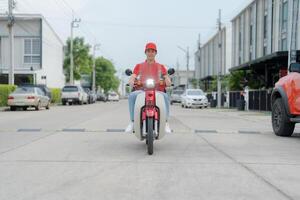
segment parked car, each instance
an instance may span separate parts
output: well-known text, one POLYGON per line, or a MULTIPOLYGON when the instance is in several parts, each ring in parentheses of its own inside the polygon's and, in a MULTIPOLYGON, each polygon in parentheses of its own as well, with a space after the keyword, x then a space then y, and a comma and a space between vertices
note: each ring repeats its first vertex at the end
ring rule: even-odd
POLYGON ((183 108, 190 108, 194 107, 205 108, 203 107, 207 108, 208 106, 208 100, 206 96, 202 90, 200 89, 187 89, 181 96, 181 104, 183 108))
POLYGON ((91 91, 92 101, 94 103, 96 103, 97 99, 97 94, 93 91, 91 91))
POLYGON ((117 93, 113 92, 109 92, 108 95, 108 96, 107 100, 110 101, 119 101, 119 95, 117 93))
POLYGON ((88 102, 88 95, 81 86, 77 85, 68 85, 63 87, 61 97, 63 106, 64 104, 65 106, 68 102, 69 105, 76 104, 82 105, 83 104, 87 104, 88 102))
POLYGON ((174 103, 181 103, 181 95, 185 92, 182 90, 173 90, 171 94, 170 101, 171 105, 174 103))
POLYGON ((26 109, 33 106, 36 110, 40 110, 43 106, 44 107, 49 110, 50 106, 50 98, 38 87, 18 87, 14 92, 9 95, 7 104, 10 106, 10 110, 14 112, 17 108, 21 108, 24 110, 28 110, 26 109))
POLYGON ((289 70, 290 73, 286 76, 281 78, 275 85, 275 87, 272 93, 271 99, 272 111, 272 124, 274 133, 278 136, 288 137, 292 135, 294 131, 296 123, 300 123, 300 63, 294 63, 290 65, 289 70))
POLYGON ((46 85, 42 84, 35 84, 37 85, 31 84, 24 84, 19 87, 37 87, 41 89, 46 95, 47 96, 49 97, 51 103, 52 95, 51 91, 46 85))
POLYGON ((88 88, 84 88, 84 90, 88 96, 88 103, 90 104, 95 103, 95 97, 93 92, 88 88))
POLYGON ((97 95, 97 101, 101 101, 106 102, 107 101, 107 97, 104 93, 98 92, 97 95))

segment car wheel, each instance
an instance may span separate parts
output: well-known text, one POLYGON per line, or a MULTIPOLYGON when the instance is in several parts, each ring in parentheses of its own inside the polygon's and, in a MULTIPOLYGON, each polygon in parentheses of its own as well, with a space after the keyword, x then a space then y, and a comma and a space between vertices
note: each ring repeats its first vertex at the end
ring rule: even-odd
POLYGON ((10 109, 12 111, 16 111, 16 107, 15 106, 11 106, 10 109))
POLYGON ((84 103, 81 101, 79 101, 78 104, 81 105, 84 103))
POLYGON ((284 107, 284 103, 282 99, 281 98, 277 98, 279 99, 276 99, 272 107, 272 124, 274 133, 278 136, 286 137, 290 137, 293 133, 295 128, 295 123, 290 122, 284 107))
POLYGON ((23 108, 22 106, 23 111, 26 111, 28 107, 24 106, 23 108))
POLYGON ((66 102, 63 101, 62 104, 64 107, 66 104, 66 102))
POLYGON ((48 103, 46 107, 47 110, 51 109, 50 108, 50 103, 48 103))

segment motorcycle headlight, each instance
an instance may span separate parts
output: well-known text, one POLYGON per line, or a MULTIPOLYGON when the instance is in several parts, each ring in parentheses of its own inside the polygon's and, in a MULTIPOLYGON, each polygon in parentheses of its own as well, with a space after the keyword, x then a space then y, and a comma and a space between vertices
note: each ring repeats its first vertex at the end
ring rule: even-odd
POLYGON ((147 79, 146 82, 146 87, 149 88, 154 88, 155 87, 155 83, 153 79, 147 79))

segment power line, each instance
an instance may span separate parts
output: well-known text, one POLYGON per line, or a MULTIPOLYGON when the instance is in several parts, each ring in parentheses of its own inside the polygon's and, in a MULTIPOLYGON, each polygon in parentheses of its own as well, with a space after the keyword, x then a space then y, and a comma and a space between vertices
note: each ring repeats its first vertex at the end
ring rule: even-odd
MULTIPOLYGON (((92 40, 96 41, 96 37, 94 33, 90 30, 89 26, 86 24, 84 18, 83 20, 82 18, 72 7, 68 2, 64 0, 60 0, 60 3, 61 1, 64 5, 64 7, 70 9, 71 13, 72 11, 72 15, 74 14, 80 18, 82 19, 82 26, 86 28, 83 29, 83 32, 85 32, 85 34, 89 35, 94 39, 92 40)), ((58 0, 54 0, 56 1, 58 0)))

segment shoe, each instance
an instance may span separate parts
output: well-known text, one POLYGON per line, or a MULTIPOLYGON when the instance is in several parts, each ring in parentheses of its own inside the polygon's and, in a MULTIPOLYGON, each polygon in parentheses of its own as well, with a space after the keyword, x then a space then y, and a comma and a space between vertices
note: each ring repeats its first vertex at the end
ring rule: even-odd
POLYGON ((126 133, 132 133, 133 131, 133 122, 130 122, 130 123, 125 130, 126 133))
POLYGON ((168 133, 172 133, 172 130, 171 130, 168 122, 166 122, 165 127, 165 132, 168 133))

